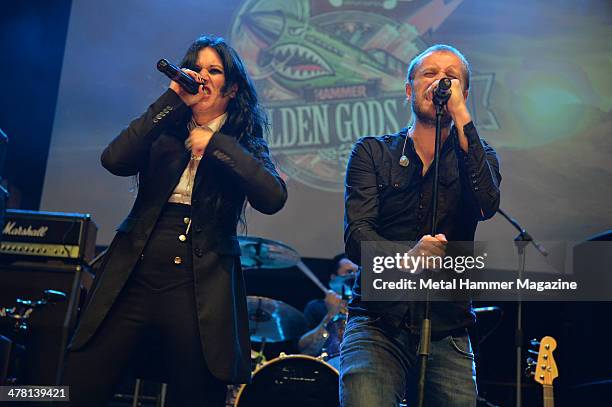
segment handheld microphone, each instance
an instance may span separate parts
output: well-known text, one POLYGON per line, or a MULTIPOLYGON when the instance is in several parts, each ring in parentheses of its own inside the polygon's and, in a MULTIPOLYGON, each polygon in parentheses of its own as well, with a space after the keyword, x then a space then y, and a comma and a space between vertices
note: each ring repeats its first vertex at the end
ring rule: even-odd
POLYGON ((433 90, 433 99, 434 103, 441 105, 447 102, 451 95, 451 86, 452 84, 450 78, 442 78, 439 82, 437 87, 433 90))
POLYGON ((169 78, 177 83, 187 92, 194 95, 199 92, 199 88, 201 84, 197 82, 192 78, 176 66, 171 63, 165 59, 160 59, 157 63, 157 69, 164 74, 169 78))

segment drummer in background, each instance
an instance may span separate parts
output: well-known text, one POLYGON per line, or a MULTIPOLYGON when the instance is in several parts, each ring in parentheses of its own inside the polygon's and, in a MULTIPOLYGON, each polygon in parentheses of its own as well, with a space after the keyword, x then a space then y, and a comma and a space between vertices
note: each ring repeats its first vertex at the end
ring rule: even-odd
MULTIPOLYGON (((298 343, 298 347, 301 353, 316 356, 320 355, 324 344, 329 334, 326 329, 327 324, 340 312, 346 312, 346 302, 341 295, 329 289, 324 299, 316 299, 309 302, 304 309, 304 314, 308 321, 310 330, 301 337, 298 343)), ((357 265, 347 258, 345 254, 342 253, 335 256, 332 261, 332 265, 330 269, 330 282, 339 277, 353 275, 357 270, 357 265)), ((351 287, 347 287, 349 292, 351 287)))

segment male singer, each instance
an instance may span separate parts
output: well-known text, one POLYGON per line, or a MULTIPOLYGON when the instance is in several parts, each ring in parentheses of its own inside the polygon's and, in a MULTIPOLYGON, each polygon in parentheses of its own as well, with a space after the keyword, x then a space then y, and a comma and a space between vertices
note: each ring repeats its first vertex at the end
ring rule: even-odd
MULTIPOLYGON (((470 82, 470 69, 467 59, 456 49, 447 45, 434 45, 414 58, 408 68, 405 91, 412 110, 413 124, 395 134, 360 139, 355 145, 347 169, 345 199, 345 242, 347 256, 359 265, 361 261, 361 241, 419 241, 410 252, 432 256, 444 256, 447 241, 473 241, 477 222, 493 217, 498 208, 500 197, 499 186, 501 178, 496 153, 478 134, 466 104, 470 82), (431 217, 436 113, 432 99, 434 91, 442 78, 451 78, 451 95, 442 118, 437 235, 431 236, 431 217)), ((358 274, 349 308, 349 316, 341 352, 341 403, 343 407, 396 407, 404 397, 414 406, 418 368, 417 349, 424 304, 412 302, 384 302, 364 301, 361 296, 360 277, 358 274)), ((426 381, 425 406, 475 407, 477 394, 474 358, 466 328, 475 323, 475 315, 469 302, 439 302, 431 304, 432 338, 426 381)))

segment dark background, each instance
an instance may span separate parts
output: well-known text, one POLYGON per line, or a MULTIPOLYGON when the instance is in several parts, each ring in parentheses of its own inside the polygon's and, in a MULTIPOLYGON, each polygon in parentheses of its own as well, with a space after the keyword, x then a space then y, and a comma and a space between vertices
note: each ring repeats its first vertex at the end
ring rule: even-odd
POLYGON ((41 1, 20 1, 3 3, 0 15, 0 49, 3 61, 0 65, 0 76, 2 80, 2 101, 0 111, 0 128, 8 135, 10 140, 4 172, 4 176, 9 182, 9 191, 11 195, 9 207, 35 210, 39 208, 55 111, 71 4, 71 0, 41 1))

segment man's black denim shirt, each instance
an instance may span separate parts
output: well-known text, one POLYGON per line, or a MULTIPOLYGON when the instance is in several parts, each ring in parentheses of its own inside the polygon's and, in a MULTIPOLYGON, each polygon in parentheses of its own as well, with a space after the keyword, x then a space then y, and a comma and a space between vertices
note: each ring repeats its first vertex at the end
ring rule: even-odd
MULTIPOLYGON (((422 176, 423 165, 415 150, 406 128, 395 134, 373 137, 364 137, 356 143, 349 160, 346 177, 344 238, 346 255, 357 264, 361 264, 361 242, 374 241, 417 241, 423 236, 431 233, 431 206, 434 162, 429 168, 426 174, 422 176), (398 165, 406 139, 405 153, 410 164, 406 167, 398 165)), ((463 127, 468 141, 468 153, 464 152, 459 146, 457 129, 453 127, 449 136, 442 146, 439 170, 437 233, 443 233, 449 241, 473 241, 477 222, 492 217, 499 207, 500 197, 499 187, 501 179, 498 160, 494 149, 479 137, 475 125, 471 122, 463 127)), ((359 274, 354 288, 354 296, 349 307, 351 313, 365 313, 385 316, 394 326, 404 322, 412 328, 420 321, 420 307, 404 302, 361 302, 359 274)), ((440 302, 432 304, 432 330, 445 331, 471 325, 475 321, 470 302, 458 303, 440 302)))

